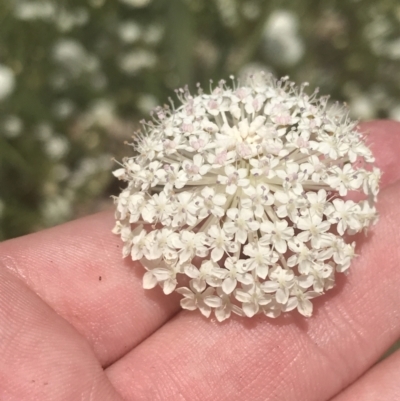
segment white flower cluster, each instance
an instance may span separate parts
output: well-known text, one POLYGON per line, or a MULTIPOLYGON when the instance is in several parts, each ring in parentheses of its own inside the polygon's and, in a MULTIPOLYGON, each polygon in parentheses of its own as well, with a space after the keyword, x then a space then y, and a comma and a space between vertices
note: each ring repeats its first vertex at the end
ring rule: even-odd
POLYGON ((261 312, 272 318, 296 308, 304 317, 312 314, 312 300, 334 286, 336 273, 346 272, 354 255, 355 243, 347 239, 367 227, 377 219, 375 206, 380 171, 372 165, 374 159, 355 123, 348 120, 345 110, 336 106, 328 107, 326 98, 306 94, 303 85, 299 88, 285 78, 276 81, 271 75, 264 74, 250 77, 245 87, 233 81, 232 89, 223 81, 208 95, 199 87, 197 96, 192 96, 185 88, 176 92, 182 105, 155 109, 152 122, 143 122, 144 133, 139 134, 133 146, 137 154, 125 159, 114 175, 128 185, 115 199, 117 224, 113 231, 120 235, 124 243, 123 256, 142 262, 147 271, 143 279, 144 288, 149 289, 159 284, 166 295, 176 291, 183 295, 180 306, 189 310, 199 309, 207 318, 213 311, 220 322, 234 313, 250 317, 261 312), (362 200, 354 201, 353 191, 363 192, 362 200), (190 279, 188 287, 179 285, 185 276, 190 279))

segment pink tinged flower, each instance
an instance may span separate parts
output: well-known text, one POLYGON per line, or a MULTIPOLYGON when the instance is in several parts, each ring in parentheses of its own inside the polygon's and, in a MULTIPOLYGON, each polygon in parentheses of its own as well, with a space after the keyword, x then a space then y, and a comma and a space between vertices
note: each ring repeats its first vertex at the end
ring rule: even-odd
POLYGON ((293 149, 297 149, 303 154, 309 155, 316 148, 317 144, 316 142, 310 139, 311 133, 307 130, 299 130, 297 131, 292 131, 288 134, 287 139, 293 149))
POLYGON ((248 95, 245 99, 245 108, 246 112, 250 115, 259 112, 263 106, 265 101, 265 95, 261 94, 258 94, 255 96, 248 95))
POLYGON ((180 144, 181 138, 180 136, 176 136, 173 140, 169 139, 164 140, 163 145, 163 150, 166 155, 171 155, 177 152, 178 149, 180 144))
POLYGON ((243 158, 244 159, 248 159, 254 156, 256 153, 251 146, 245 143, 241 142, 236 144, 236 151, 239 157, 243 158))
POLYGON ((215 155, 214 164, 223 165, 225 164, 227 160, 228 152, 225 150, 224 150, 219 153, 215 155))
POLYGON ((250 171, 251 174, 255 176, 259 176, 262 178, 271 179, 276 175, 275 168, 279 163, 279 159, 268 155, 267 157, 263 157, 259 159, 250 159, 249 162, 252 167, 253 167, 250 171))
POLYGON ((192 119, 187 118, 182 122, 181 127, 181 128, 184 134, 192 133, 194 130, 194 125, 192 119))
POLYGON ((222 95, 221 97, 221 91, 216 91, 218 92, 215 92, 211 95, 209 100, 206 105, 207 110, 211 115, 216 116, 222 112, 228 111, 231 103, 230 97, 222 95))
POLYGON ((266 105, 264 109, 264 114, 269 115, 273 123, 279 126, 285 126, 290 124, 292 120, 289 108, 286 105, 277 103, 275 102, 271 102, 266 105))
POLYGON ((233 165, 227 165, 225 168, 225 175, 218 175, 217 179, 220 184, 226 185, 226 190, 225 188, 226 193, 232 195, 236 192, 238 187, 245 187, 249 185, 249 180, 245 177, 247 177, 247 170, 243 168, 236 169, 233 165))
POLYGON ((201 180, 202 176, 207 174, 211 167, 210 165, 204 163, 204 158, 200 154, 196 154, 193 158, 193 161, 189 161, 187 160, 182 163, 182 173, 187 181, 191 180, 196 181, 201 180))

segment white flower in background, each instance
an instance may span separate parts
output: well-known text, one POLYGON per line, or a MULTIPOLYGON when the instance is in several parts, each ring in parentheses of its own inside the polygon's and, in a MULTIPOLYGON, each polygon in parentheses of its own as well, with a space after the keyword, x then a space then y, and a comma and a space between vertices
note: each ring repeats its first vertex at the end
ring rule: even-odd
POLYGON ((78 75, 84 71, 88 62, 89 57, 85 49, 82 44, 75 40, 71 39, 61 39, 56 42, 53 48, 52 55, 55 61, 73 74, 78 75))
POLYGON ((139 40, 141 36, 143 31, 141 27, 136 21, 132 20, 130 21, 122 22, 118 27, 118 33, 121 40, 126 43, 129 44, 133 43, 139 40))
POLYGON ((277 81, 270 75, 264 74, 250 78, 244 87, 235 82, 231 88, 223 81, 208 95, 199 88, 197 95, 191 95, 186 88, 176 91, 181 105, 154 109, 152 122, 143 122, 144 133, 138 133, 132 145, 137 154, 124 160, 114 175, 128 185, 115 200, 117 225, 113 231, 120 235, 124 243, 123 255, 142 262, 147 270, 144 280, 145 289, 160 285, 166 294, 175 290, 184 296, 181 303, 183 309, 198 310, 207 317, 214 311, 219 322, 234 314, 250 317, 260 312, 271 318, 295 309, 305 316, 311 316, 313 299, 333 287, 336 274, 347 271, 355 254, 355 242, 347 239, 377 221, 375 205, 381 171, 371 165, 374 159, 355 123, 348 119, 346 110, 327 106, 327 99, 305 93, 303 84, 299 89, 285 78, 277 81), (344 198, 354 190, 365 194, 358 202, 344 198), (185 275, 189 282, 188 288, 181 284, 185 275))
POLYGON ((16 115, 10 115, 5 117, 2 126, 4 133, 7 138, 13 138, 18 137, 21 133, 23 129, 24 125, 22 119, 16 115))
POLYGON ((140 8, 145 7, 150 4, 152 0, 119 0, 123 3, 131 7, 136 8, 140 8))
POLYGON ((0 64, 0 101, 1 101, 9 96, 14 91, 15 83, 15 76, 13 71, 8 67, 4 65, 0 64))
POLYGON ((48 1, 15 1, 14 8, 14 14, 16 18, 27 21, 36 20, 40 19, 45 21, 52 20, 56 14, 56 7, 55 3, 48 1))
POLYGON ((264 34, 266 53, 274 63, 281 65, 290 66, 295 65, 302 57, 304 53, 304 44, 298 33, 298 17, 293 13, 286 10, 275 10, 270 16, 266 23, 264 34))
POLYGON ((144 49, 139 49, 127 53, 121 56, 118 61, 118 65, 122 71, 129 75, 137 75, 140 71, 144 69, 148 69, 154 67, 157 61, 157 57, 155 53, 151 51, 144 49))
POLYGON ((77 27, 84 26, 89 20, 89 14, 88 10, 83 7, 79 7, 71 11, 66 10, 68 9, 63 8, 57 13, 57 17, 55 19, 56 25, 61 32, 68 32, 77 27))

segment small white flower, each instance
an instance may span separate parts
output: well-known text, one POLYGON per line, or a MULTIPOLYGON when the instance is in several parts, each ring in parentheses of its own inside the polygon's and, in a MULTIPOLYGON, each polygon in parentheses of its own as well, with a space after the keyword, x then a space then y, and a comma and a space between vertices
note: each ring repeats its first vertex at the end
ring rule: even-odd
POLYGON ((269 272, 269 277, 271 281, 266 281, 260 286, 263 291, 267 293, 275 293, 276 301, 281 304, 287 304, 289 297, 289 292, 294 284, 294 272, 290 269, 284 269, 280 266, 276 266, 269 272))
POLYGON ((223 268, 217 269, 214 274, 218 277, 223 280, 221 284, 221 288, 224 294, 230 295, 236 287, 238 281, 243 284, 251 284, 253 281, 252 276, 241 269, 240 265, 236 259, 228 258, 224 264, 225 269, 223 268))
POLYGON ((158 193, 154 194, 152 198, 148 200, 143 209, 142 214, 143 219, 149 223, 160 223, 166 226, 170 224, 173 211, 172 205, 169 198, 165 192, 158 193))
POLYGON ((241 199, 241 207, 251 209, 256 217, 262 218, 265 212, 265 206, 271 206, 274 202, 274 197, 272 193, 269 189, 268 185, 264 184, 260 184, 255 187, 251 186, 243 189, 243 193, 248 196, 241 199))
POLYGON ((196 213, 197 215, 198 208, 195 204, 194 199, 194 195, 190 193, 186 192, 180 192, 176 197, 176 202, 175 206, 176 208, 174 212, 174 216, 171 223, 172 227, 180 227, 186 225, 192 226, 196 224, 197 220, 196 213))
POLYGON ((197 181, 201 180, 204 175, 210 170, 211 166, 207 164, 204 164, 204 158, 200 154, 196 154, 193 158, 194 161, 184 160, 182 164, 183 170, 182 168, 181 172, 184 177, 185 182, 192 181, 197 181))
POLYGON ((302 289, 300 285, 296 284, 291 291, 290 297, 284 309, 285 311, 289 311, 297 308, 299 313, 306 317, 311 317, 313 310, 313 305, 310 300, 320 295, 320 294, 312 291, 306 292, 302 289))
POLYGON ((242 303, 242 309, 244 313, 247 317, 252 317, 260 311, 260 307, 264 306, 271 302, 271 298, 263 292, 258 284, 254 283, 255 284, 243 285, 243 289, 237 289, 235 292, 235 297, 238 301, 242 303))
POLYGON ((235 240, 242 244, 246 242, 248 238, 248 233, 257 231, 259 227, 259 222, 256 221, 253 214, 251 210, 244 208, 239 211, 237 208, 232 208, 227 211, 227 215, 231 221, 227 221, 224 225, 224 231, 231 235, 235 234, 235 240))
POLYGON ((164 294, 168 295, 172 293, 175 289, 178 283, 177 278, 178 274, 182 274, 183 272, 182 266, 175 261, 167 262, 164 263, 164 266, 154 268, 151 272, 163 289, 164 294))
POLYGON ((269 266, 273 265, 278 259, 278 255, 271 250, 270 246, 260 239, 258 242, 252 242, 247 244, 243 249, 243 253, 248 257, 243 263, 243 268, 247 271, 254 271, 257 277, 264 279, 268 276, 269 266))
POLYGON ((220 269, 218 265, 214 262, 210 260, 202 262, 200 269, 195 266, 191 264, 184 265, 184 272, 188 277, 194 279, 191 281, 195 289, 203 288, 205 284, 207 284, 212 287, 221 287, 222 281, 218 272, 220 269))
POLYGON ((146 253, 147 243, 147 231, 143 229, 141 229, 139 233, 139 234, 133 236, 132 241, 131 239, 132 244, 131 253, 132 260, 139 260, 143 258, 145 251, 146 253))
POLYGON ((279 253, 284 254, 287 249, 287 240, 291 239, 294 235, 294 230, 292 227, 288 227, 288 222, 285 220, 277 220, 274 222, 268 221, 264 221, 260 226, 260 230, 267 234, 262 238, 267 238, 268 240, 275 248, 279 253))
POLYGON ((279 158, 271 157, 273 156, 269 155, 256 159, 251 159, 249 162, 252 167, 250 173, 254 176, 261 176, 266 178, 271 179, 276 175, 274 168, 279 165, 279 158))
POLYGON ((235 193, 238 187, 245 187, 249 184, 249 180, 246 179, 247 175, 247 169, 242 168, 238 169, 231 165, 227 165, 224 170, 225 175, 218 175, 217 179, 220 184, 226 185, 226 193, 232 195, 235 193))
POLYGON ((233 253, 237 251, 239 247, 238 243, 232 241, 232 237, 227 234, 222 228, 216 225, 212 225, 208 231, 208 237, 205 242, 212 250, 210 256, 212 261, 217 262, 222 259, 225 254, 233 253))
POLYGON ((331 225, 328 221, 324 220, 318 215, 314 214, 307 217, 300 217, 297 221, 297 228, 303 231, 297 235, 297 239, 303 242, 311 241, 311 246, 316 249, 319 249, 324 238, 324 234, 328 231, 331 225))
POLYGON ((196 233, 184 230, 180 234, 176 234, 170 237, 171 248, 175 248, 179 257, 180 263, 186 262, 192 260, 194 256, 204 256, 207 251, 203 244, 204 244, 206 237, 205 233, 196 233))
POLYGON ((308 213, 312 215, 316 215, 320 217, 322 217, 328 204, 326 198, 327 198, 327 194, 325 189, 322 189, 317 192, 309 192, 306 194, 306 198, 308 202, 307 206, 309 206, 300 212, 304 215, 308 213))
POLYGON ((216 308, 215 309, 215 315, 218 321, 221 322, 227 319, 231 316, 232 312, 240 316, 244 316, 244 314, 241 308, 231 302, 231 299, 229 295, 225 294, 221 288, 217 288, 217 293, 219 296, 221 300, 221 305, 216 308))
POLYGON ((193 284, 191 282, 190 288, 184 287, 178 288, 176 291, 185 297, 181 300, 181 305, 183 309, 192 310, 199 309, 204 316, 209 317, 213 308, 217 308, 221 306, 222 302, 220 298, 213 295, 215 291, 214 288, 210 287, 206 288, 205 284, 202 288, 198 289, 194 288, 193 284))
POLYGON ((198 215, 199 219, 203 219, 210 215, 213 215, 221 218, 224 214, 224 210, 223 206, 225 205, 226 201, 226 196, 221 193, 216 193, 215 189, 209 187, 205 187, 200 194, 201 196, 197 198, 195 203, 199 210, 198 215))
POLYGON ((345 109, 328 106, 327 99, 305 93, 306 83, 299 88, 284 78, 278 81, 270 75, 251 76, 245 86, 234 81, 231 89, 222 80, 210 95, 199 88, 198 94, 192 95, 186 87, 177 91, 180 107, 155 108, 152 122, 144 123, 144 133, 138 133, 133 145, 138 155, 125 158, 113 175, 127 185, 114 200, 116 207, 114 233, 120 235, 123 242, 123 256, 141 261, 146 270, 142 284, 146 290, 160 285, 166 295, 174 291, 183 295, 181 307, 190 310, 199 309, 207 318, 214 311, 217 321, 223 321, 233 314, 250 317, 261 312, 272 319, 295 308, 303 316, 310 316, 313 308, 312 299, 332 288, 337 274, 347 272, 355 255, 355 243, 348 238, 377 222, 375 204, 379 188, 380 171, 372 165, 374 159, 355 123, 349 120, 345 109), (342 198, 352 191, 364 192, 364 199, 356 202, 342 198), (181 284, 185 277, 190 280, 187 288, 181 284))
POLYGON ((334 199, 330 205, 326 209, 326 214, 330 223, 337 223, 337 230, 340 235, 344 235, 345 231, 349 228, 353 229, 355 232, 359 231, 362 225, 358 217, 359 206, 350 200, 344 201, 341 199, 334 199))

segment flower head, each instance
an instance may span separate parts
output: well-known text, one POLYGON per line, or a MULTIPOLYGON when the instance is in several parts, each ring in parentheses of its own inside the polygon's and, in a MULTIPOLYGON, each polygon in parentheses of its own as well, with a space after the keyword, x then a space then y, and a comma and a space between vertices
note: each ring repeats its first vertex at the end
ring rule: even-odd
POLYGON ((295 309, 307 317, 312 313, 312 300, 333 286, 336 274, 347 271, 354 256, 355 242, 347 239, 377 221, 375 207, 380 171, 372 165, 374 159, 355 123, 349 120, 344 109, 328 107, 326 98, 306 94, 303 85, 299 88, 285 78, 278 80, 265 74, 255 79, 251 77, 244 87, 234 81, 231 88, 222 80, 211 94, 205 94, 200 87, 196 96, 191 95, 186 88, 176 91, 182 105, 155 109, 152 122, 143 122, 144 132, 138 135, 133 145, 137 154, 125 159, 114 175, 128 185, 115 200, 117 225, 114 230, 124 241, 123 255, 141 261, 147 270, 144 279, 145 289, 160 285, 167 295, 174 290, 183 295, 181 307, 191 310, 198 309, 207 317, 213 311, 220 322, 233 314, 250 317, 260 312, 270 317, 295 309), (345 198, 352 191, 364 192, 364 199, 357 202, 345 198), (179 287, 182 276, 189 277, 189 287, 179 287))

